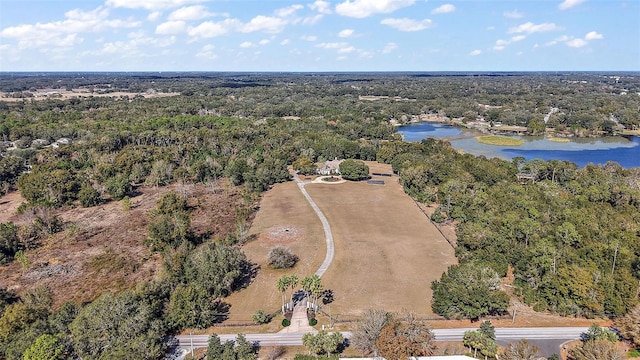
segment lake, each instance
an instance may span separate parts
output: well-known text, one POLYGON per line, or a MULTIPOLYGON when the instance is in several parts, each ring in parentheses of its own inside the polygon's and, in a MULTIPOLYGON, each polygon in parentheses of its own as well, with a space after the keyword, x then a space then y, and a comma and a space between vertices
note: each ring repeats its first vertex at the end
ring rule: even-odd
POLYGON ((565 143, 551 141, 543 137, 519 136, 513 136, 525 140, 524 144, 518 147, 508 146, 499 146, 483 144, 477 141, 475 137, 481 135, 476 131, 463 129, 436 123, 423 122, 400 127, 398 131, 406 141, 416 142, 426 138, 436 138, 450 141, 453 147, 468 153, 478 156, 482 155, 488 158, 498 157, 509 161, 514 157, 521 156, 528 160, 536 158, 546 160, 567 160, 576 164, 581 167, 589 163, 604 164, 609 161, 615 161, 625 168, 640 167, 640 136, 624 137, 583 138, 575 139, 565 143))

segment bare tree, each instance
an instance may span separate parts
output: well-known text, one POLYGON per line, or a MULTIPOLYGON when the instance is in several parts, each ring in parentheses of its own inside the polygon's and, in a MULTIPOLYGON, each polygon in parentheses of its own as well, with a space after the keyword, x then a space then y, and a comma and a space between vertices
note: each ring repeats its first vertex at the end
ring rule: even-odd
POLYGON ((568 359, 573 360, 622 360, 626 359, 626 355, 623 349, 619 347, 616 343, 603 339, 598 339, 585 342, 579 347, 570 350, 568 359))
POLYGON ((538 347, 532 344, 528 341, 525 338, 514 343, 509 343, 501 352, 499 356, 500 360, 533 360, 538 359, 537 352, 538 354, 538 347))
POLYGON ((379 356, 379 350, 376 345, 376 341, 379 337, 382 330, 387 324, 391 316, 389 313, 383 310, 369 309, 364 312, 360 321, 357 326, 357 330, 354 331, 350 341, 354 348, 364 355, 368 355, 379 356))

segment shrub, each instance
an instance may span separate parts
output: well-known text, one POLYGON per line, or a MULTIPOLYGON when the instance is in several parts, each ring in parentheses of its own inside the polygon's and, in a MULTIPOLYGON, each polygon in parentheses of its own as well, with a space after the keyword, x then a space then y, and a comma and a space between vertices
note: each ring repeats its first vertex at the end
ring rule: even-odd
POLYGON ((299 258, 288 248, 279 246, 273 248, 270 252, 268 256, 268 263, 272 268, 277 269, 285 269, 293 267, 299 258))
POLYGON ((445 217, 439 209, 437 209, 431 216, 431 220, 436 223, 443 223, 445 219, 445 217))
POLYGON ((78 197, 83 207, 90 207, 99 205, 102 201, 100 194, 97 190, 90 185, 86 184, 82 188, 78 194, 78 197))
POLYGON ((341 176, 345 179, 350 180, 356 181, 365 179, 369 178, 369 169, 367 165, 363 161, 351 159, 347 159, 340 163, 339 168, 341 176))
POLYGON ((309 319, 309 324, 310 326, 314 326, 317 325, 317 320, 316 318, 313 318, 309 319))
POLYGON ((265 324, 270 322, 272 317, 268 314, 264 312, 265 311, 261 309, 256 311, 256 312, 252 317, 252 319, 255 323, 260 324, 265 324))
POLYGON ((283 327, 288 327, 290 324, 290 320, 289 320, 285 318, 286 319, 283 319, 281 324, 282 324, 283 327))

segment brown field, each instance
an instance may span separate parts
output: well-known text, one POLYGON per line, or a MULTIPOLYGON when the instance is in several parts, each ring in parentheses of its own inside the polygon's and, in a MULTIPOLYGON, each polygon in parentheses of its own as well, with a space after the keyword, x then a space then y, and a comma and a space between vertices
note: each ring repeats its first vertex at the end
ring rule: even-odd
MULTIPOLYGON (((433 316, 430 307, 431 290, 429 286, 432 280, 439 278, 449 265, 456 262, 453 249, 402 189, 395 177, 373 177, 385 181, 385 185, 369 185, 365 182, 337 184, 307 184, 306 189, 324 213, 330 223, 335 242, 335 259, 322 279, 325 288, 333 291, 335 301, 323 309, 341 320, 355 319, 364 309, 379 308, 394 311, 411 310, 423 316, 433 316)), ((283 274, 294 272, 301 277, 313 274, 325 256, 324 234, 319 220, 294 183, 277 184, 265 194, 250 232, 259 236, 243 248, 250 259, 261 266, 260 273, 250 286, 226 299, 232 305, 228 324, 237 324, 249 320, 257 308, 276 312, 280 306, 280 293, 275 290, 276 279, 283 274), (292 271, 274 271, 265 265, 268 250, 276 244, 288 245, 301 259, 292 271)), ((369 163, 372 172, 391 173, 391 166, 369 163)))
POLYGON ((272 189, 265 193, 260 203, 260 208, 249 231, 249 238, 256 237, 242 248, 249 260, 261 267, 258 274, 250 286, 233 294, 224 300, 232 304, 227 324, 234 324, 251 322, 251 317, 259 308, 271 313, 279 312, 281 304, 281 293, 276 290, 275 285, 277 279, 284 274, 296 273, 300 278, 314 273, 325 257, 326 249, 321 223, 293 181, 275 185, 272 189), (267 264, 267 256, 270 249, 278 245, 289 247, 300 259, 294 268, 290 270, 273 270, 267 264))
POLYGON ((119 91, 108 92, 100 91, 92 91, 87 88, 79 88, 71 90, 59 89, 41 89, 37 90, 33 93, 33 97, 16 98, 11 96, 11 93, 4 92, 0 92, 0 101, 15 102, 19 101, 42 100, 52 99, 65 100, 73 98, 108 97, 118 98, 125 97, 132 98, 137 96, 141 96, 145 98, 154 98, 181 95, 178 93, 163 93, 151 92, 147 93, 119 91))
MULTIPOLYGON (((120 201, 112 201, 97 207, 68 209, 57 214, 64 222, 65 230, 42 241, 41 247, 25 252, 31 265, 24 269, 15 261, 5 266, 0 266, 0 287, 6 287, 19 293, 43 285, 51 288, 55 307, 66 301, 81 303, 91 301, 104 292, 114 292, 134 288, 138 283, 155 278, 161 269, 162 263, 160 254, 152 254, 143 242, 147 234, 148 215, 156 206, 156 201, 165 193, 175 190, 189 195, 189 203, 197 206, 192 216, 192 227, 197 235, 208 231, 221 237, 234 230, 235 217, 234 204, 241 201, 240 196, 232 189, 220 185, 215 193, 200 185, 174 185, 169 187, 155 188, 139 188, 139 195, 131 198, 131 210, 125 211, 120 201)), ((15 214, 16 207, 25 200, 15 191, 0 198, 0 222, 11 221, 19 225, 31 221, 29 216, 15 214)))
MULTIPOLYGON (((365 182, 350 182, 336 186, 318 184, 307 186, 307 190, 325 214, 332 227, 336 246, 336 257, 323 278, 326 288, 334 290, 335 301, 330 306, 333 314, 338 314, 339 318, 350 318, 369 308, 379 308, 396 312, 411 310, 422 316, 432 317, 430 304, 431 294, 430 285, 432 281, 439 278, 449 265, 456 263, 453 249, 422 212, 405 193, 395 177, 373 177, 385 181, 385 185, 370 185, 365 182)), ((384 169, 375 169, 371 172, 391 173, 390 165, 384 169)))

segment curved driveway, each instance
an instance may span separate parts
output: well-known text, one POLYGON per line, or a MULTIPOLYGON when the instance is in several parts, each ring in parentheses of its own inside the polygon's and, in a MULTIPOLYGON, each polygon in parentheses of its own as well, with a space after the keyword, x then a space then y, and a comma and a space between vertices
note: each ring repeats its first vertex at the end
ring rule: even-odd
POLYGON ((293 177, 300 190, 311 206, 319 218, 322 224, 325 235, 325 239, 327 248, 326 256, 323 262, 315 273, 315 275, 321 277, 326 271, 330 265, 333 259, 335 250, 334 245, 333 237, 330 225, 328 221, 325 216, 306 190, 304 181, 301 180, 296 173, 293 177))

